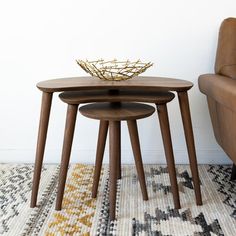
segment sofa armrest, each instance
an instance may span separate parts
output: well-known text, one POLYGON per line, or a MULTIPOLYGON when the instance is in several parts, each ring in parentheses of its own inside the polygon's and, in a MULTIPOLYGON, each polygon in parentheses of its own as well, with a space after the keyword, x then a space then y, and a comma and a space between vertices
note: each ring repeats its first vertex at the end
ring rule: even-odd
POLYGON ((198 83, 200 91, 206 95, 209 96, 214 99, 219 103, 236 112, 236 79, 233 79, 225 76, 214 74, 205 74, 200 76, 199 75, 198 83))

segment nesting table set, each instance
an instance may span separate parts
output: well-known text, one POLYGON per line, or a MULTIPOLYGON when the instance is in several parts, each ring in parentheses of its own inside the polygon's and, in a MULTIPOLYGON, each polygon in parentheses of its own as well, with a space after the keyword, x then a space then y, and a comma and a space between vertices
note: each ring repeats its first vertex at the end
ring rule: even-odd
POLYGON ((66 123, 64 138, 57 196, 56 206, 56 210, 60 210, 61 208, 67 173, 78 106, 84 103, 93 103, 80 107, 80 113, 90 118, 100 120, 99 134, 97 148, 92 197, 96 197, 108 128, 109 130, 109 146, 110 152, 109 171, 110 189, 109 198, 110 208, 109 212, 111 221, 115 219, 116 184, 116 180, 121 178, 120 133, 120 122, 123 120, 127 122, 139 180, 144 200, 148 200, 138 135, 136 120, 150 116, 155 110, 153 107, 142 103, 151 103, 156 105, 163 141, 174 201, 175 208, 180 208, 178 188, 176 177, 174 158, 166 104, 176 96, 170 91, 177 92, 184 130, 189 159, 197 205, 202 205, 202 201, 194 140, 191 119, 188 96, 188 91, 193 85, 191 82, 182 80, 160 77, 151 77, 139 76, 130 80, 120 81, 106 81, 91 77, 78 77, 57 79, 39 82, 37 86, 42 92, 42 99, 35 164, 31 200, 31 207, 36 207, 41 172, 44 154, 52 100, 54 92, 62 92, 59 97, 64 102, 68 104, 66 123))

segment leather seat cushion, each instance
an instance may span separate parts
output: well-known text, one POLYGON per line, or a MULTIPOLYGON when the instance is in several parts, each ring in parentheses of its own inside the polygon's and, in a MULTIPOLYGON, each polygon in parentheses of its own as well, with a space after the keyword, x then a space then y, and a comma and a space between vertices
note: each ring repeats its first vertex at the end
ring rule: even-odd
POLYGON ((225 106, 231 110, 236 112, 236 81, 235 79, 224 76, 212 74, 206 74, 199 76, 198 82, 200 91, 208 96, 209 96, 214 99, 219 103, 225 106))

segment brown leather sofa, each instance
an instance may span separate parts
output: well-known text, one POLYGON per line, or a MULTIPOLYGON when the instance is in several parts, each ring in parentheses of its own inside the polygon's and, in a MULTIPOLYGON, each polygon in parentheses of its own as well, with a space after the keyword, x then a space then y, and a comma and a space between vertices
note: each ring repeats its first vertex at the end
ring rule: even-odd
POLYGON ((233 162, 233 167, 231 179, 236 179, 236 107, 236 18, 227 18, 222 22, 219 33, 215 65, 215 74, 205 74, 200 76, 198 81, 200 91, 206 95, 215 137, 218 143, 233 162))

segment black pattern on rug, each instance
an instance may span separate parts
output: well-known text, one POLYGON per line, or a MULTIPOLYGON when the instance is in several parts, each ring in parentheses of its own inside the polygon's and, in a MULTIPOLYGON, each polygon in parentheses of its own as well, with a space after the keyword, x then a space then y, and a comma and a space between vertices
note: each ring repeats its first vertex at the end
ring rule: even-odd
MULTIPOLYGON (((142 223, 134 218, 132 224, 132 235, 135 236, 139 235, 141 233, 145 232, 145 235, 152 236, 173 236, 170 234, 166 234, 160 229, 163 222, 170 225, 170 221, 174 219, 179 219, 182 224, 187 222, 191 225, 196 226, 200 226, 200 230, 194 231, 190 234, 196 236, 211 236, 213 232, 216 236, 222 236, 224 235, 217 219, 215 219, 212 223, 208 224, 203 213, 201 213, 196 217, 192 217, 190 209, 188 209, 181 213, 179 210, 168 207, 167 211, 163 211, 157 208, 155 210, 155 215, 153 216, 145 212, 144 215, 144 222, 142 223)), ((178 225, 175 225, 175 230, 178 230, 178 225)))
POLYGON ((204 205, 198 208, 194 203, 194 195, 189 166, 177 166, 178 181, 182 186, 181 200, 189 205, 182 205, 182 209, 178 210, 172 209, 172 199, 168 173, 166 167, 156 165, 145 166, 148 190, 151 196, 149 201, 143 201, 141 192, 137 185, 138 181, 135 166, 123 166, 123 172, 124 178, 117 183, 117 190, 116 221, 109 221, 109 172, 106 166, 99 189, 100 194, 96 201, 90 198, 92 183, 93 166, 77 165, 68 172, 67 190, 64 203, 68 207, 60 212, 55 212, 54 205, 56 200, 57 182, 59 169, 59 165, 47 165, 43 167, 42 180, 37 208, 29 209, 33 169, 33 165, 2 165, 0 167, 0 201, 1 205, 0 212, 0 228, 1 234, 8 236, 17 235, 49 235, 53 236, 68 235, 63 232, 77 232, 72 235, 97 235, 108 236, 128 235, 139 236, 143 235, 152 236, 221 236, 225 235, 230 236, 236 235, 235 216, 236 204, 235 200, 236 196, 235 189, 236 181, 230 181, 231 167, 227 166, 213 166, 205 165, 199 166, 199 172, 203 182, 202 190, 204 205))
POLYGON ((209 167, 207 171, 213 175, 212 179, 217 185, 217 191, 221 193, 224 198, 223 203, 224 203, 232 208, 232 212, 231 215, 235 220, 236 218, 236 180, 230 180, 232 169, 232 167, 230 166, 216 165, 209 165, 209 167))
MULTIPOLYGON (((114 236, 116 235, 117 221, 118 220, 110 221, 109 216, 109 178, 107 178, 105 184, 105 188, 101 191, 103 191, 102 202, 99 219, 98 221, 97 230, 97 235, 102 236, 114 236)), ((120 180, 118 180, 117 183, 116 205, 116 217, 119 211, 120 193, 120 180)))
MULTIPOLYGON (((20 214, 19 210, 22 204, 27 202, 26 194, 31 191, 32 184, 32 180, 33 166, 31 165, 18 165, 8 169, 7 173, 3 170, 0 171, 0 175, 3 176, 4 174, 4 178, 1 178, 0 187, 0 206, 1 204, 0 211, 0 234, 7 233, 11 227, 10 222, 20 214)), ((43 166, 42 171, 46 170, 43 166)))
POLYGON ((57 190, 58 178, 60 167, 58 165, 49 183, 43 193, 37 205, 33 210, 27 222, 26 221, 26 226, 23 231, 22 236, 34 235, 38 235, 44 223, 47 218, 56 198, 57 190))
MULTIPOLYGON (((153 192, 161 191, 161 190, 166 194, 171 192, 171 186, 169 185, 164 184, 155 179, 155 178, 164 174, 167 174, 168 176, 168 169, 169 168, 160 166, 161 167, 156 168, 152 168, 151 167, 150 172, 145 172, 147 186, 152 188, 153 192)), ((187 170, 182 171, 184 172, 179 172, 178 168, 176 168, 176 174, 178 182, 179 191, 184 192, 184 187, 193 190, 192 178, 190 176, 187 170)), ((137 174, 133 174, 132 178, 132 182, 135 183, 138 181, 138 177, 137 174)))

